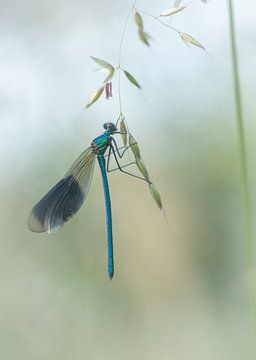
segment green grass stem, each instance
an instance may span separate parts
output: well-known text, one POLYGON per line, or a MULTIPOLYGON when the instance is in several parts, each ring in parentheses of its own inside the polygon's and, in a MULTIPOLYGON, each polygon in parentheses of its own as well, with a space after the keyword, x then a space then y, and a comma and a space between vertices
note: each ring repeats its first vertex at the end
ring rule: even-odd
POLYGON ((119 109, 120 115, 124 115, 122 113, 122 108, 121 89, 121 62, 122 52, 125 36, 126 31, 128 22, 131 15, 135 7, 137 0, 135 0, 132 6, 129 11, 126 19, 124 25, 123 30, 121 35, 121 39, 119 48, 118 61, 118 85, 119 103, 119 109))
POLYGON ((253 234, 252 211, 249 189, 248 171, 244 125, 244 121, 242 105, 241 88, 240 82, 238 61, 236 41, 235 19, 234 17, 233 4, 232 0, 228 0, 229 19, 230 29, 230 36, 232 57, 234 88, 234 93, 236 113, 239 141, 239 149, 241 168, 241 182, 244 210, 244 225, 246 242, 247 254, 248 280, 248 285, 252 318, 254 330, 254 358, 256 358, 256 303, 254 277, 254 238, 253 234))

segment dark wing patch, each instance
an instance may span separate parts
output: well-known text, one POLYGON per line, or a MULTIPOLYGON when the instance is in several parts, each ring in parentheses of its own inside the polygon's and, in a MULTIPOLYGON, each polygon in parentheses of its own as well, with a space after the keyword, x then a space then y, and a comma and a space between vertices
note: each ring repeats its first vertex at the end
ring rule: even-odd
POLYGON ((95 155, 90 147, 83 152, 63 178, 34 206, 29 217, 28 226, 31 231, 39 233, 42 232, 55 232, 79 210, 85 199, 91 183, 95 161, 95 155))

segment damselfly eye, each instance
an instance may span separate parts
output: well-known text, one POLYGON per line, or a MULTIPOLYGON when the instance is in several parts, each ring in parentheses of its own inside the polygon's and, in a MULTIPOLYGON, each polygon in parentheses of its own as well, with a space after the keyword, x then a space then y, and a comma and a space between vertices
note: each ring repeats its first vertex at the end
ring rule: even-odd
POLYGON ((104 129, 108 130, 112 133, 115 133, 113 132, 117 131, 117 129, 114 123, 108 122, 110 123, 106 123, 103 125, 104 129))

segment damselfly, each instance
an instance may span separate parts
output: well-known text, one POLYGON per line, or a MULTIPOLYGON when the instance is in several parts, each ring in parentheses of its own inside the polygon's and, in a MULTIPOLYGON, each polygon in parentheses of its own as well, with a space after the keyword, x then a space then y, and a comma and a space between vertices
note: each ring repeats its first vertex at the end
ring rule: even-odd
MULTIPOLYGON (((112 135, 118 134, 122 134, 113 123, 104 123, 105 132, 101 135, 93 140, 91 144, 78 158, 64 176, 32 209, 28 222, 28 226, 31 231, 36 233, 49 232, 47 233, 56 232, 61 226, 75 215, 82 205, 88 193, 93 175, 94 170, 95 160, 97 157, 101 172, 105 198, 108 250, 108 275, 111 280, 114 274, 113 239, 112 230, 111 204, 107 173, 108 172, 118 169, 124 173, 146 181, 150 186, 154 186, 148 179, 147 169, 144 178, 130 173, 122 169, 126 166, 121 166, 119 161, 130 146, 125 146, 125 149, 121 153, 116 141, 112 135), (118 168, 110 170, 110 159, 113 154, 118 168)), ((153 197, 160 195, 156 191, 151 189, 153 197)), ((136 156, 137 143, 129 144, 136 147, 134 152, 136 156)), ((140 164, 137 162, 138 167, 144 166, 142 162, 140 164)), ((159 207, 161 208, 161 199, 160 203, 159 207)))

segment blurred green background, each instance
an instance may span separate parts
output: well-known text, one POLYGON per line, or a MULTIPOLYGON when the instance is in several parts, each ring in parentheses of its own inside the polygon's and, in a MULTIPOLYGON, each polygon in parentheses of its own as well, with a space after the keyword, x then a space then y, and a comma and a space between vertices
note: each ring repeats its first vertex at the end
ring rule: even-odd
MULTIPOLYGON (((1 2, 0 129, 1 178, 0 183, 1 240, 0 263, 0 358, 4 360, 87 359, 208 360, 249 359, 252 351, 251 327, 247 289, 246 252, 243 228, 237 133, 234 111, 227 10, 225 0, 211 0, 207 4, 197 1, 170 21, 172 25, 193 36, 206 47, 213 59, 200 49, 186 46, 175 34, 145 16, 145 28, 153 38, 150 50, 139 42, 133 19, 129 23, 123 54, 123 67, 132 73, 143 87, 141 92, 122 79, 123 108, 131 131, 139 141, 145 162, 162 197, 171 228, 171 235, 162 214, 154 203, 145 184, 116 172, 109 176, 112 199, 116 274, 111 283, 106 276, 107 251, 103 194, 98 168, 95 173, 91 189, 85 204, 77 216, 56 234, 33 235, 26 227, 26 220, 32 206, 66 171, 74 160, 102 130, 102 124, 107 121, 115 121, 118 115, 117 82, 113 80, 114 98, 107 101, 101 99, 87 111, 82 112, 90 95, 99 85, 102 79, 88 55, 92 55, 116 64, 122 27, 132 1, 75 1, 10 0, 1 2)), ((253 120, 255 113, 255 8, 253 0, 237 1, 235 5, 237 18, 239 51, 248 144, 251 191, 255 199, 255 127, 253 120)), ((140 0, 137 7, 157 15, 171 6, 172 1, 140 0)))

